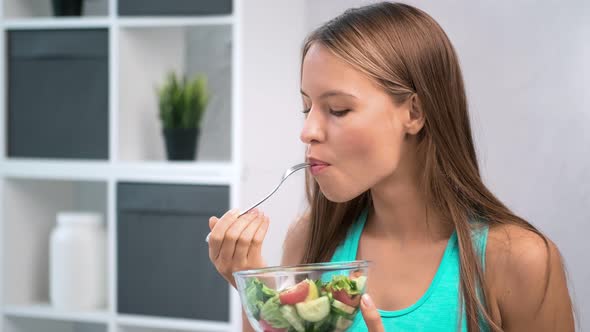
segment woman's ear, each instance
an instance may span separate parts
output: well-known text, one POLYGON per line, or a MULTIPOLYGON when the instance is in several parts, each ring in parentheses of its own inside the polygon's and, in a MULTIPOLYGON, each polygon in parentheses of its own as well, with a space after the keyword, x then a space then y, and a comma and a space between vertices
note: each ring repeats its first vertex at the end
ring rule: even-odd
POLYGON ((425 120, 425 116, 423 111, 417 94, 414 93, 408 100, 408 110, 409 114, 408 115, 407 120, 404 126, 407 134, 414 135, 418 134, 424 126, 425 120))

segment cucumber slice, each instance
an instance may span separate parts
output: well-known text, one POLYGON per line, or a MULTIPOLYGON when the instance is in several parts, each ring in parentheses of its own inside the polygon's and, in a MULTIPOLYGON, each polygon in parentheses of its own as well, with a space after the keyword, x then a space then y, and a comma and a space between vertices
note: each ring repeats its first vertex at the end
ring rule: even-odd
POLYGON ((328 316, 330 312, 330 302, 327 296, 323 296, 314 300, 295 304, 296 310, 300 317, 307 321, 312 322, 316 322, 320 321, 328 316))
POLYGON ((298 332, 305 332, 305 328, 304 327, 303 322, 297 314, 295 307, 294 307, 290 305, 285 305, 280 308, 280 310, 283 316, 292 327, 298 332))
POLYGON ((353 314, 356 310, 356 308, 350 306, 339 301, 335 299, 334 298, 332 305, 335 309, 337 309, 342 312, 349 315, 353 314))
POLYGON ((362 294, 366 285, 367 277, 365 276, 360 276, 355 279, 353 279, 356 283, 357 288, 362 294))
POLYGON ((333 323, 332 325, 331 320, 328 316, 328 318, 323 320, 319 322, 312 323, 308 323, 308 324, 312 324, 307 327, 309 328, 305 331, 307 332, 332 332, 333 330, 333 323))
POLYGON ((349 328, 352 324, 353 322, 350 320, 343 317, 339 316, 336 321, 336 325, 335 323, 336 329, 342 330, 345 330, 349 328))

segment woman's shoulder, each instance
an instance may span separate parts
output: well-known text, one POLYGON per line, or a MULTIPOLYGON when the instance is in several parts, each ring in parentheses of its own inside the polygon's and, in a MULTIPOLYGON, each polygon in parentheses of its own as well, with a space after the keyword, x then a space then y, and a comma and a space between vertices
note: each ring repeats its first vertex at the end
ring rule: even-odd
POLYGON ((488 242, 486 252, 486 277, 491 297, 496 304, 503 322, 507 323, 512 320, 519 322, 526 321, 523 317, 531 319, 540 312, 544 312, 547 308, 555 308, 557 303, 568 303, 563 299, 568 299, 565 274, 561 256, 557 247, 549 238, 534 231, 518 225, 502 224, 496 224, 489 228, 488 242))
POLYGON ((556 246, 549 238, 534 231, 519 225, 505 224, 496 224, 489 227, 486 254, 486 263, 492 272, 499 272, 500 269, 508 269, 513 272, 509 274, 515 274, 515 272, 527 274, 541 272, 547 267, 547 262, 554 254, 558 254, 558 250, 556 246))
POLYGON ((486 253, 486 268, 487 274, 494 280, 500 280, 508 283, 512 283, 511 287, 530 285, 530 279, 540 280, 548 272, 549 264, 561 263, 560 255, 556 246, 549 238, 534 231, 519 225, 503 224, 497 224, 490 227, 489 229, 486 253))
POLYGON ((288 230, 284 241, 281 265, 293 265, 300 264, 303 259, 305 246, 309 232, 310 222, 310 216, 308 212, 305 212, 304 214, 291 223, 288 230))

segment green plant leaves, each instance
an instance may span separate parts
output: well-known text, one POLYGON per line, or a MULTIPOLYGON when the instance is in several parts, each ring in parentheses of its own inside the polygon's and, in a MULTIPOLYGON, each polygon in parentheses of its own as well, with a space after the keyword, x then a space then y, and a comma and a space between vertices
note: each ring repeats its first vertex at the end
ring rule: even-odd
POLYGON ((199 128, 210 97, 208 89, 207 79, 205 75, 197 75, 191 80, 187 80, 185 76, 180 80, 174 72, 169 72, 167 76, 166 81, 157 91, 159 99, 159 114, 164 128, 199 128))

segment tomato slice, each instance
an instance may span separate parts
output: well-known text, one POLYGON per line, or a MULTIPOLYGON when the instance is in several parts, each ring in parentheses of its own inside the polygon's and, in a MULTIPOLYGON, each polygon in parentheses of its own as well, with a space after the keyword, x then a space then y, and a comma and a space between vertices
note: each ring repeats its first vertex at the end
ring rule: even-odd
POLYGON ((284 291, 279 294, 279 299, 282 304, 288 304, 293 305, 304 301, 308 295, 310 286, 308 281, 305 280, 284 291))
POLYGON ((332 292, 333 298, 343 303, 352 307, 356 308, 359 306, 360 302, 360 295, 356 294, 357 295, 352 295, 348 294, 345 290, 337 290, 339 291, 334 291, 332 292))

